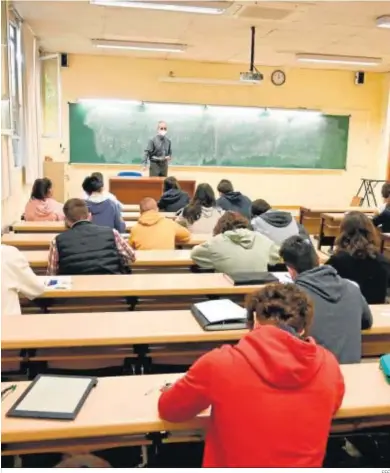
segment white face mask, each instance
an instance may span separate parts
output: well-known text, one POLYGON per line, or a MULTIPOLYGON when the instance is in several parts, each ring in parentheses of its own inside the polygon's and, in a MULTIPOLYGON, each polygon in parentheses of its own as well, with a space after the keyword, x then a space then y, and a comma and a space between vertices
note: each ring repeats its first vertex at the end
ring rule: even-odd
POLYGON ((159 130, 158 133, 160 136, 165 136, 167 132, 166 130, 159 130))

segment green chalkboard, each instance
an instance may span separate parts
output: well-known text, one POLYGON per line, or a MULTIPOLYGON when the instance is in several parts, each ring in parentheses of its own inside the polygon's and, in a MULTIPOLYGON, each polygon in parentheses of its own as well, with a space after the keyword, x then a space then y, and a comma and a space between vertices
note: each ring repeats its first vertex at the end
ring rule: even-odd
POLYGON ((162 120, 167 122, 169 136, 172 142, 174 164, 185 166, 224 166, 329 169, 346 169, 349 117, 318 114, 308 111, 271 110, 247 107, 221 107, 155 103, 133 104, 128 102, 92 101, 69 104, 70 134, 70 163, 140 164, 148 141, 156 132, 157 121, 162 120))

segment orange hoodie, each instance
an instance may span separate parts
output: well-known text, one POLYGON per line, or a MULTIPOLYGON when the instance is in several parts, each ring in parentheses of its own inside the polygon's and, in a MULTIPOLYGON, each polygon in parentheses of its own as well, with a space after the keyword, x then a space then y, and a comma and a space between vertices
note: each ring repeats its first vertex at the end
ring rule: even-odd
POLYGON ((185 228, 174 221, 165 217, 156 211, 150 210, 141 215, 136 225, 132 228, 129 242, 134 249, 145 250, 151 250, 174 249, 176 244, 185 244, 190 240, 191 236, 190 232, 185 228))

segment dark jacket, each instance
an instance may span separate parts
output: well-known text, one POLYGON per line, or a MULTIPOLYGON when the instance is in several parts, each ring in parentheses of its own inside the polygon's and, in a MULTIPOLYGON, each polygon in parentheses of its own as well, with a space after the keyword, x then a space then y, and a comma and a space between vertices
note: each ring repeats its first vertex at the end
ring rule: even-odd
POLYGON ((261 215, 253 218, 251 222, 254 230, 266 236, 280 246, 288 238, 299 234, 310 241, 310 238, 304 227, 296 222, 291 213, 277 210, 269 210, 261 215))
POLYGON ((171 189, 165 192, 164 192, 160 199, 158 203, 159 210, 165 212, 176 212, 184 208, 190 201, 189 196, 186 192, 176 189, 171 189))
POLYGON ((144 152, 144 164, 146 165, 149 161, 156 162, 160 162, 166 159, 164 158, 172 155, 172 148, 170 139, 165 136, 156 135, 155 137, 149 140, 146 148, 144 152))
POLYGON ((234 192, 234 191, 222 195, 217 201, 217 206, 226 211, 232 211, 237 212, 241 214, 249 220, 251 219, 251 213, 252 203, 250 199, 239 192, 234 192))
POLYGON ((375 258, 357 258, 344 251, 340 251, 331 256, 327 263, 335 268, 341 277, 354 281, 358 284, 363 295, 369 304, 381 304, 385 303, 386 296, 389 279, 390 267, 390 261, 378 252, 375 258))
POLYGON ((88 209, 92 216, 92 222, 97 225, 110 227, 112 229, 116 229, 120 233, 124 233, 126 229, 125 223, 122 219, 120 210, 118 204, 112 200, 107 197, 103 200, 99 202, 94 202, 90 200, 86 200, 86 202, 88 209))
POLYGON ((80 221, 73 225, 71 229, 57 235, 56 242, 59 258, 59 275, 90 275, 119 274, 123 273, 122 262, 116 246, 114 234, 111 228, 96 225, 87 221, 80 221))
POLYGON ((367 303, 356 284, 340 277, 334 268, 324 265, 302 273, 298 277, 295 282, 297 286, 301 287, 310 297, 314 304, 314 315, 310 333, 318 343, 331 351, 337 358, 340 363, 359 363, 361 358, 361 330, 370 328, 373 322, 371 312, 367 303))
POLYGON ((381 232, 384 233, 390 233, 390 208, 386 207, 380 214, 376 216, 372 219, 373 223, 376 227, 380 227, 381 232))

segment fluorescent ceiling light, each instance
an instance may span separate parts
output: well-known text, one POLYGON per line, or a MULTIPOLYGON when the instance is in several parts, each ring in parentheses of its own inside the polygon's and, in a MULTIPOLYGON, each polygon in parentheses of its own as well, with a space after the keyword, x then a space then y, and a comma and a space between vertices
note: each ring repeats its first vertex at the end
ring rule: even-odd
POLYGON ((374 66, 378 65, 382 63, 382 58, 355 57, 351 56, 327 55, 315 54, 297 53, 296 58, 299 62, 320 63, 338 64, 353 65, 370 66, 374 66))
POLYGON ((116 0, 90 0, 90 3, 96 5, 114 7, 124 7, 142 9, 166 11, 181 12, 190 13, 209 14, 216 15, 224 13, 225 8, 219 8, 211 5, 207 7, 207 2, 199 2, 199 5, 193 4, 196 2, 178 2, 164 3, 160 1, 151 2, 116 0))
POLYGON ((259 85, 259 81, 246 81, 223 79, 213 79, 203 78, 177 77, 173 77, 167 76, 169 77, 160 77, 158 82, 171 83, 196 84, 208 85, 215 86, 225 85, 240 86, 248 86, 259 85))
POLYGON ((384 15, 386 16, 382 16, 376 19, 376 26, 382 28, 390 28, 390 15, 384 15))
POLYGON ((108 99, 88 98, 81 98, 77 100, 78 103, 82 103, 94 105, 112 105, 117 104, 136 105, 142 105, 141 101, 130 100, 120 99, 108 99))
POLYGON ((182 44, 164 43, 152 43, 146 42, 128 41, 106 40, 95 39, 91 41, 95 47, 105 49, 115 49, 132 50, 149 51, 158 52, 175 53, 179 53, 184 52, 187 46, 182 44))

